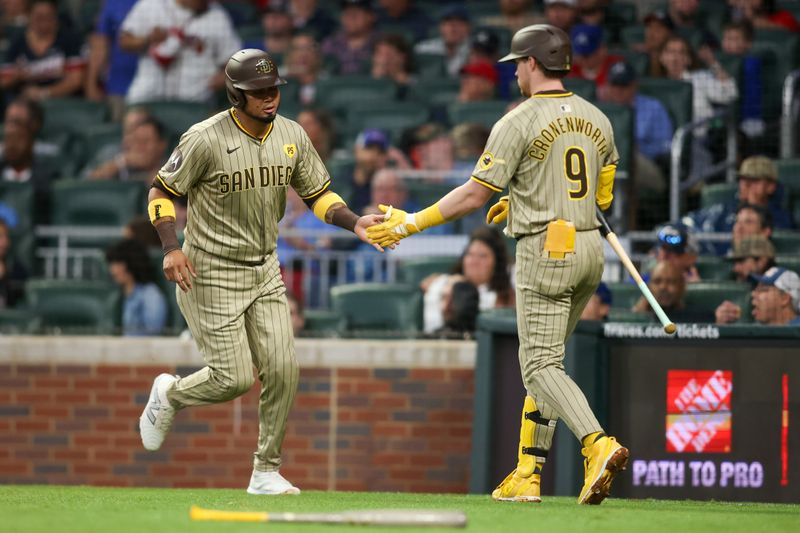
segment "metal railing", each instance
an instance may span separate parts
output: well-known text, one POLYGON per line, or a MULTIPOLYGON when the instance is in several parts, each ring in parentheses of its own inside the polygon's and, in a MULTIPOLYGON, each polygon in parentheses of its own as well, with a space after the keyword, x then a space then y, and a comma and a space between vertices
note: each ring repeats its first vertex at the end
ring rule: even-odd
POLYGON ((800 80, 800 70, 795 70, 787 75, 784 81, 782 95, 781 130, 780 153, 781 158, 791 158, 796 155, 797 147, 797 141, 796 137, 798 126, 798 121, 800 121, 800 98, 797 97, 798 93, 798 87, 800 80))

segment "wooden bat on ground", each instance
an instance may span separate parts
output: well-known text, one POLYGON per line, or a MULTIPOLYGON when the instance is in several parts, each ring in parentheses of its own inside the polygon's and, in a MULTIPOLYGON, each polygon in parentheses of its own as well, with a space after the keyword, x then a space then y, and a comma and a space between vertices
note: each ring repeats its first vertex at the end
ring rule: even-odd
POLYGON ((211 510, 192 505, 190 512, 190 519, 194 521, 255 522, 283 522, 352 525, 383 526, 440 527, 465 528, 467 523, 466 515, 461 511, 447 511, 403 509, 351 511, 332 513, 295 513, 287 512, 277 513, 211 510))
POLYGON ((667 316, 644 281, 608 223, 599 207, 596 206, 596 212, 601 225, 600 232, 606 239, 636 283, 639 289, 654 311, 663 326, 665 332, 672 335, 676 330, 676 326, 667 316))

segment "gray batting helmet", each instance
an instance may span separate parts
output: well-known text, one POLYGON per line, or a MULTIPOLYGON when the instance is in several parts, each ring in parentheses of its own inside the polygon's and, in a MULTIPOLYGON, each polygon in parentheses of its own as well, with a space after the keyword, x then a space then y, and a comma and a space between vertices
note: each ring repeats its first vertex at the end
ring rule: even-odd
POLYGON ((279 76, 277 66, 272 58, 267 52, 257 49, 243 49, 232 55, 225 68, 225 80, 228 99, 234 107, 238 108, 244 106, 246 100, 242 91, 262 89, 287 84, 286 80, 279 76))
POLYGON ((569 71, 571 67, 572 49, 570 39, 567 33, 555 26, 544 24, 537 24, 522 28, 514 34, 511 43, 511 52, 499 60, 501 62, 512 61, 519 58, 534 57, 536 61, 549 70, 560 71, 569 71))

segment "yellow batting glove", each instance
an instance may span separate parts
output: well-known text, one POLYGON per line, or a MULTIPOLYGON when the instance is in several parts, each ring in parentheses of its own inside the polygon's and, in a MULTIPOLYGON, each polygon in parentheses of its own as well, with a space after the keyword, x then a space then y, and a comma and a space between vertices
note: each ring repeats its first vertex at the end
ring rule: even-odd
POLYGON ((509 206, 509 196, 502 196, 489 210, 486 217, 486 224, 499 224, 506 220, 508 216, 509 206))
POLYGON ((410 214, 404 211, 391 206, 379 205, 379 209, 385 214, 384 222, 370 227, 366 229, 367 237, 374 243, 384 247, 390 246, 407 237, 420 231, 416 224, 414 212, 410 214))

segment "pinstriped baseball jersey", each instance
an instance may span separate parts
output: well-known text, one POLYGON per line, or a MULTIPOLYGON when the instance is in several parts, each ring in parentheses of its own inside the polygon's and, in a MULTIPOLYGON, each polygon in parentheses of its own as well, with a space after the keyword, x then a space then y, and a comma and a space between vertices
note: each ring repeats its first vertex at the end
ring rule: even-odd
POLYGON ((474 168, 472 179, 498 192, 509 187, 509 213, 506 232, 515 237, 538 233, 544 230, 547 223, 559 218, 573 222, 578 231, 599 228, 595 213, 595 196, 599 172, 602 167, 617 161, 618 155, 610 122, 600 110, 582 98, 565 91, 548 91, 535 94, 500 119, 493 127, 484 152, 474 168))
POLYGON ((233 109, 219 113, 193 126, 182 136, 178 146, 157 176, 163 186, 176 195, 189 195, 187 224, 185 234, 186 244, 218 257, 241 262, 262 262, 276 247, 278 224, 284 213, 287 187, 292 186, 302 198, 312 198, 328 188, 330 180, 326 169, 304 130, 295 122, 278 115, 262 138, 253 137, 241 126, 233 109))

